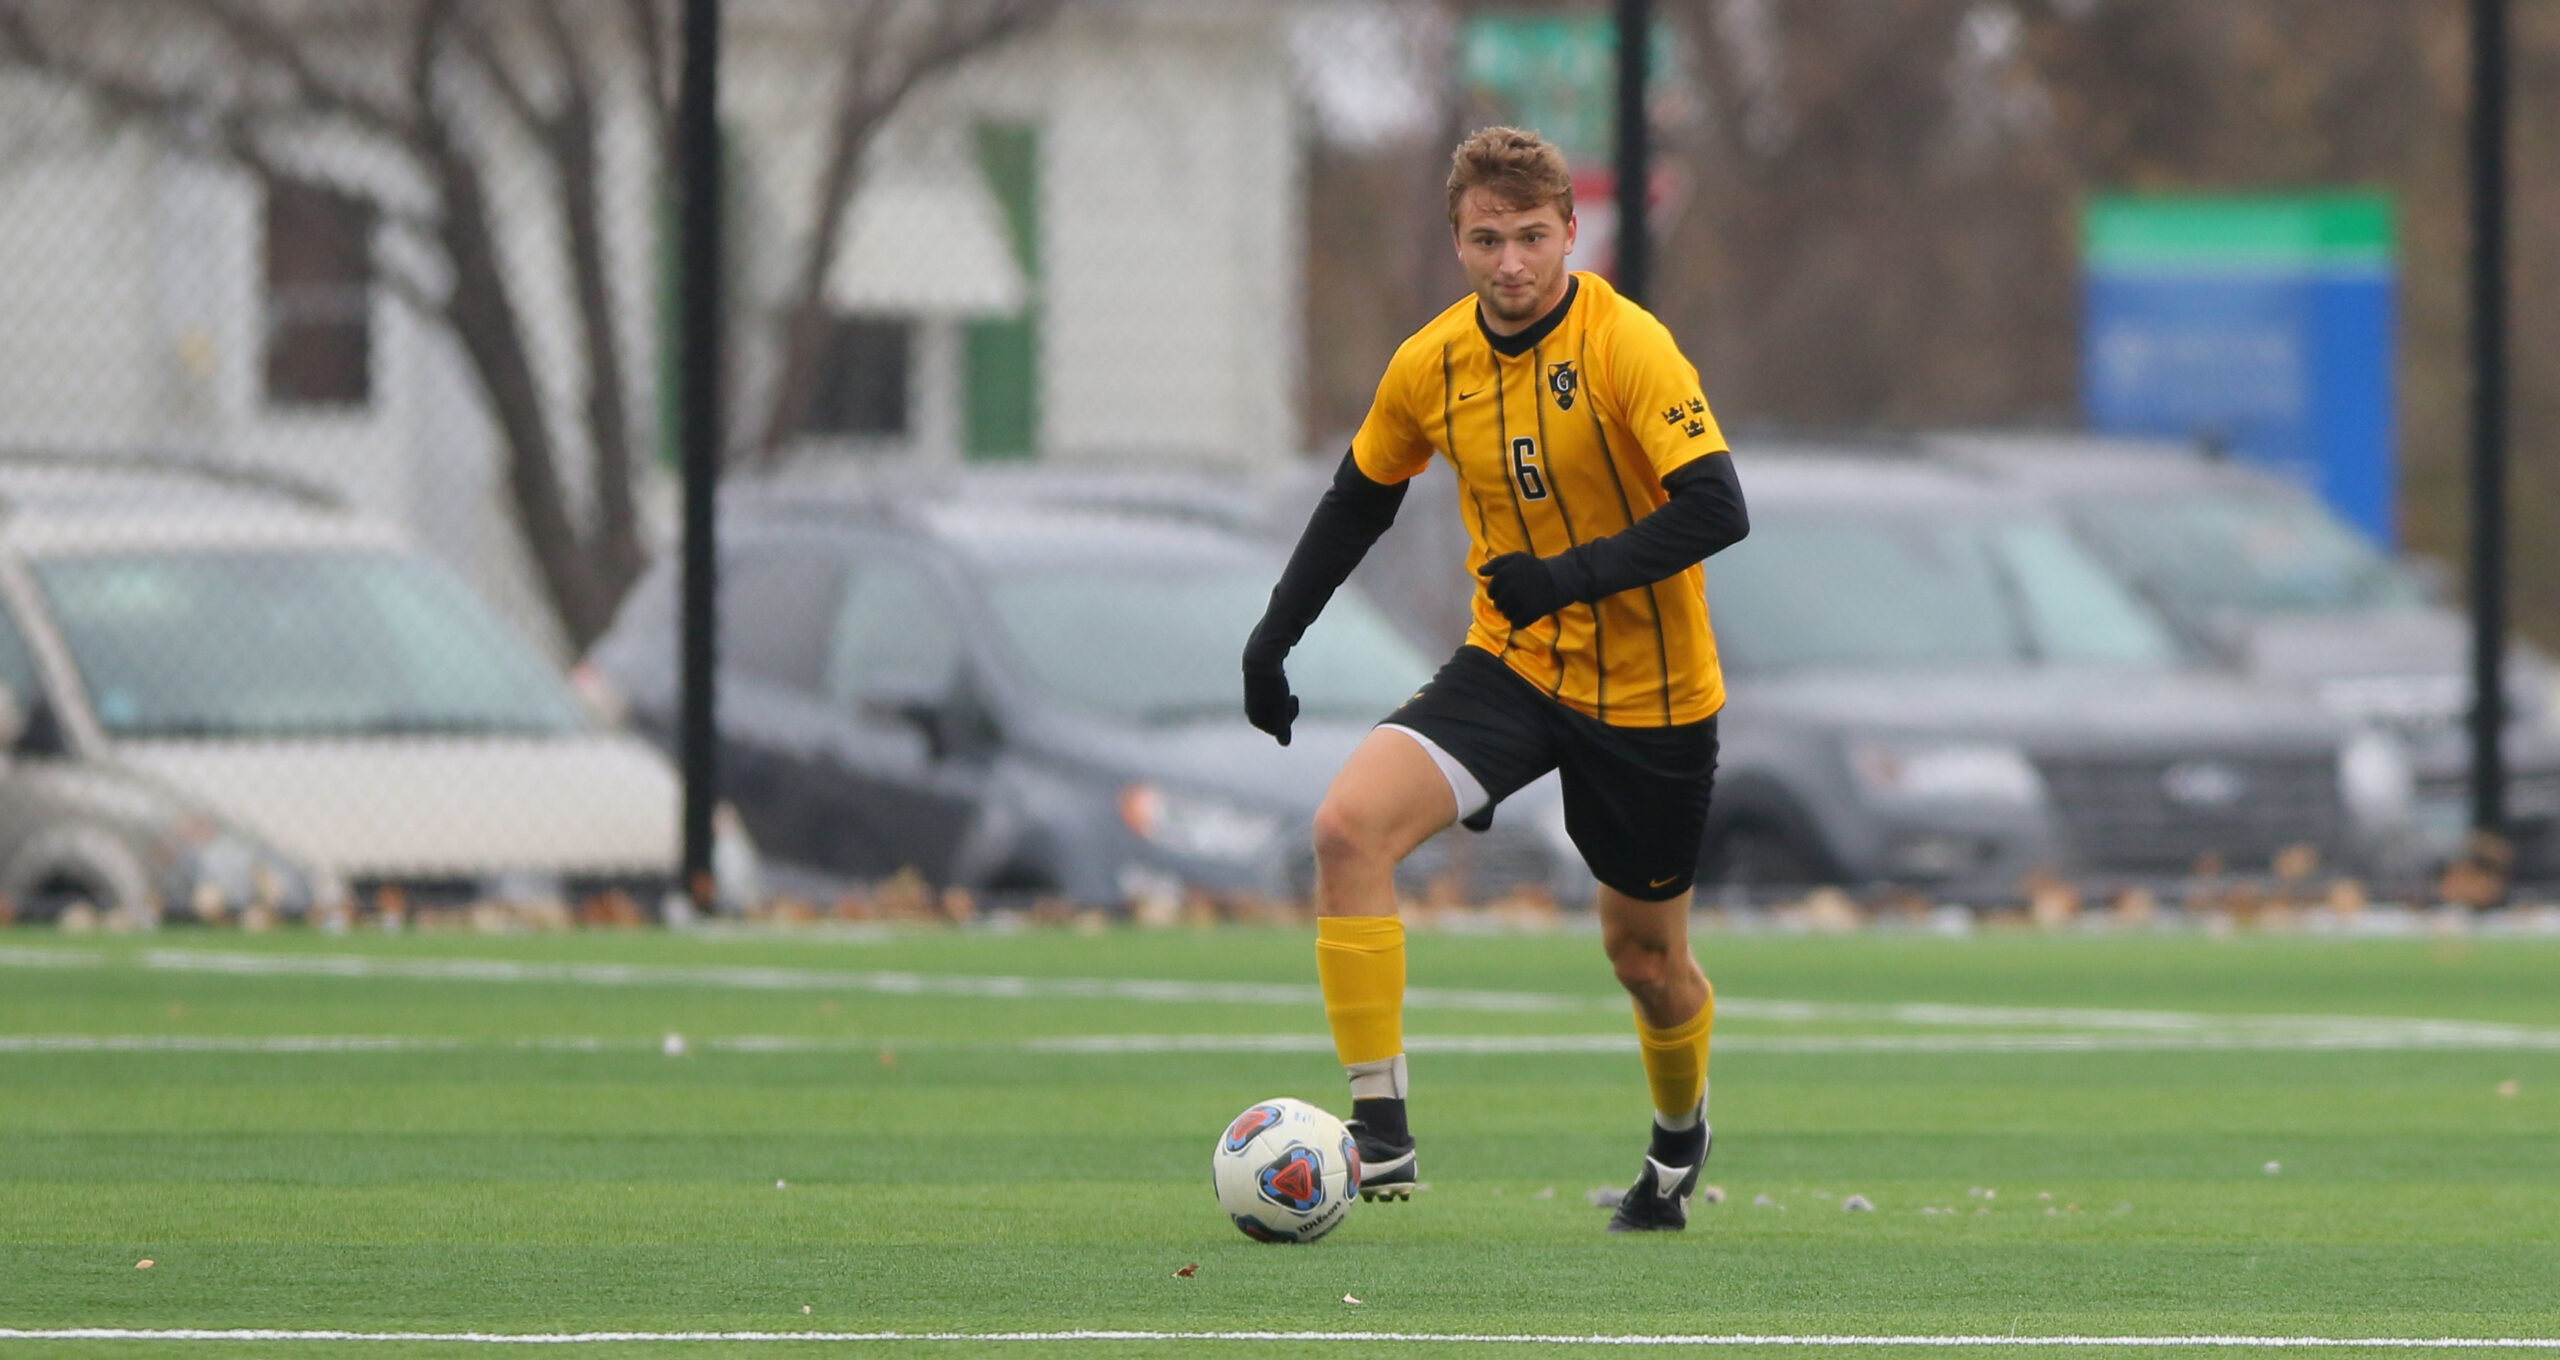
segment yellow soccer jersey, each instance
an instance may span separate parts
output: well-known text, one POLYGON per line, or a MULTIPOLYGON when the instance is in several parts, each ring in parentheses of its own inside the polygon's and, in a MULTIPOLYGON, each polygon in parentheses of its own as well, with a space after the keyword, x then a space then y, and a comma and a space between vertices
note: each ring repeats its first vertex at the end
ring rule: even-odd
MULTIPOLYGON (((1595 274, 1576 271, 1562 308, 1516 336, 1496 337, 1482 327, 1472 295, 1449 308, 1405 342, 1391 361, 1351 449, 1364 475, 1383 483, 1402 482, 1423 470, 1435 454, 1448 460, 1460 482, 1460 504, 1472 541, 1466 569, 1515 550, 1551 557, 1589 539, 1621 532, 1668 500, 1661 479, 1689 461, 1728 450, 1695 374, 1662 324, 1595 274)), ((1645 727, 1701 722, 1723 706, 1723 684, 1698 566, 1676 576, 1587 605, 1576 603, 1528 628, 1516 629, 1495 608, 1477 577, 1467 643, 1487 650, 1560 702, 1614 726, 1645 727)))

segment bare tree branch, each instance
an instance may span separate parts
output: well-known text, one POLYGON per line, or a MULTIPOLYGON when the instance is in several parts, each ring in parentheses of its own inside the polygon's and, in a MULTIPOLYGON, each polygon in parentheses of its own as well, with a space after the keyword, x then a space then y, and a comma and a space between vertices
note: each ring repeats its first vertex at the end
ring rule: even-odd
POLYGON ((497 40, 486 25, 467 13, 454 28, 458 48, 469 55, 488 81, 504 107, 522 124, 527 133, 538 141, 547 141, 553 134, 553 117, 542 109, 499 48, 497 40))
MULTIPOLYGON (((637 382, 623 343, 629 308, 616 283, 608 140, 628 79, 663 165, 673 146, 676 40, 669 0, 335 0, 170 0, 119 9, 84 0, 0 0, 0 68, 25 71, 80 94, 103 123, 144 129, 187 155, 236 170, 262 188, 338 179, 312 159, 349 134, 397 160, 413 180, 362 174, 328 187, 359 199, 416 250, 377 250, 373 276, 386 295, 452 335, 496 431, 508 500, 540 585, 572 648, 596 638, 644 564, 636 492, 650 437, 631 405, 637 382), (508 249, 525 212, 557 214, 572 348, 541 353, 528 299, 547 296, 508 249), (529 147, 545 177, 548 197, 528 202, 492 200, 529 147), (550 398, 565 370, 577 398, 565 409, 550 398), (154 16, 149 31, 106 19, 144 11, 154 16)), ((1046 18, 1061 0, 847 0, 839 84, 816 184, 820 231, 795 257, 785 360, 791 390, 763 422, 776 447, 805 411, 823 331, 822 286, 866 148, 900 103, 923 82, 1046 18)))
POLYGON ((439 322, 448 320, 447 307, 449 299, 439 295, 428 285, 395 266, 379 269, 376 281, 395 299, 423 318, 439 322))
POLYGON ((662 164, 672 164, 674 142, 675 94, 675 71, 668 35, 670 29, 662 13, 659 0, 624 0, 625 28, 642 80, 642 92, 655 121, 653 129, 662 164))
POLYGON ((537 0, 534 13, 561 73, 564 95, 551 124, 551 155, 558 178, 586 380, 586 410, 594 486, 598 503, 598 549, 603 556, 602 570, 615 595, 645 567, 632 480, 635 451, 599 200, 603 178, 595 94, 600 80, 565 23, 556 0, 537 0))
POLYGON ((292 33, 263 14, 232 0, 198 0, 219 29, 252 60, 265 59, 283 70, 296 89, 296 103, 312 114, 344 118, 358 126, 399 142, 409 140, 409 119, 402 112, 383 107, 324 75, 292 33))
POLYGON ((832 267, 862 156, 888 119, 919 84, 1048 21, 1058 9, 1057 0, 993 0, 991 4, 937 4, 928 30, 902 61, 887 58, 881 36, 891 17, 891 4, 878 2, 858 13, 842 48, 842 69, 827 154, 815 186, 816 219, 795 263, 790 290, 779 320, 780 360, 759 432, 746 449, 749 462, 770 467, 801 428, 814 398, 826 323, 823 283, 832 267))
POLYGON ((568 637, 580 649, 604 630, 615 596, 600 587, 574 522, 522 322, 499 251, 484 176, 462 147, 438 100, 436 53, 449 42, 459 50, 465 35, 457 0, 430 0, 422 13, 407 80, 419 112, 419 143, 444 205, 441 240, 455 276, 444 312, 476 376, 507 451, 506 474, 520 533, 568 637))

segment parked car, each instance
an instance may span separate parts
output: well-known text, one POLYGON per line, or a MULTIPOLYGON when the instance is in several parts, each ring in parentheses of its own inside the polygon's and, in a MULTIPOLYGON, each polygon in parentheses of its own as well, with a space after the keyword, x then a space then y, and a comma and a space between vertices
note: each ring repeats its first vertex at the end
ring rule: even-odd
MULTIPOLYGON (((1947 435, 1931 440, 1940 454, 2046 496, 2064 511, 2087 542, 2202 644, 2255 675, 2303 685, 2341 717, 2386 728, 2404 739, 2417 779, 2417 815, 2429 853, 2441 859, 2462 844, 2469 818, 2471 632, 2467 618, 2441 602, 2425 576, 2390 557, 2307 490, 2268 472, 2209 457, 2192 445, 2068 436, 1947 435)), ((2536 878, 2560 877, 2560 715, 2549 658, 2519 642, 2508 655, 2507 800, 2520 873, 2536 878)))
MULTIPOLYGON (((2164 884, 2206 867, 2263 876, 2279 851, 2309 845, 2323 870, 2401 879, 2414 872, 2408 763, 2396 743, 2302 702, 2294 687, 2235 675, 2197 651, 2032 493, 1930 459, 1916 443, 1747 439, 1736 457, 1752 521, 1750 537, 1706 562, 1707 591, 1728 685, 1717 788, 1701 864, 1701 894, 1780 895, 1819 883, 1910 886, 1956 902, 2017 901, 2030 873, 2055 870, 2091 885, 2164 884)), ((1386 596, 1395 616, 1436 645, 1462 631, 1470 586, 1453 479, 1436 467, 1414 481, 1396 522, 1353 579, 1386 596)), ((1300 519, 1318 492, 1313 473, 1279 485, 1272 525, 1300 519)))
POLYGON ((1728 884, 1817 880, 1919 884, 1960 896, 2015 896, 2024 875, 2047 868, 2092 881, 2165 879, 2205 870, 2266 874, 2281 851, 2309 846, 2325 869, 2391 876, 2406 871, 2411 783, 2398 744, 2299 702, 2294 690, 2199 666, 2170 626, 2032 496, 1889 451, 1753 445, 1743 467, 1753 533, 1709 564, 1708 592, 1731 695, 1705 869, 1728 884))
MULTIPOLYGON (((921 481, 800 479, 726 494, 721 534, 721 789, 752 831, 775 883, 817 894, 911 870, 930 882, 1024 902, 1049 895, 1100 906, 1197 888, 1227 893, 1304 894, 1313 886, 1308 824, 1323 791, 1353 744, 1427 678, 1432 665, 1354 589, 1339 594, 1289 662, 1303 709, 1287 748, 1243 722, 1237 657, 1283 564, 1273 548, 1187 511, 1084 494, 1040 495, 1037 479, 949 476, 921 481)), ((1477 900, 1528 883, 1572 899, 1590 887, 1566 843, 1552 779, 1507 803, 1489 834, 1444 833, 1406 863, 1402 882, 1414 892, 1441 878, 1477 900)), ((676 701, 676 572, 670 563, 637 590, 589 662, 622 692, 641 729, 671 742, 676 701)))
POLYGON ((0 454, 0 676, 16 730, 0 792, 0 891, 37 916, 74 901, 142 916, 263 906, 288 914, 343 900, 375 902, 387 891, 410 907, 623 891, 652 906, 671 882, 679 797, 671 768, 646 742, 598 727, 555 670, 443 567, 410 546, 397 529, 290 481, 175 458, 0 454))

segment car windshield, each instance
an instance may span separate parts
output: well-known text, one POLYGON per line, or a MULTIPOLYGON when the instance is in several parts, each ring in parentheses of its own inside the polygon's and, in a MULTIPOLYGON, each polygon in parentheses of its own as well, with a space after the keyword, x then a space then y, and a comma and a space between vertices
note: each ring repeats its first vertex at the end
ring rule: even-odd
POLYGON ((119 737, 312 737, 411 734, 560 734, 582 727, 578 708, 552 670, 443 568, 425 559, 385 551, 207 551, 62 557, 38 562, 36 574, 103 728, 119 737))
POLYGON ((2180 497, 2139 497, 2089 501, 2075 510, 2101 547, 2159 592, 2172 607, 2204 617, 2222 613, 2337 613, 2412 606, 2422 603, 2419 591, 2371 542, 2310 499, 2276 495, 2215 493, 2180 497))
POLYGON ((1925 517, 1918 514, 1755 510, 1751 535, 1708 563, 1709 595, 1720 654, 1737 670, 1918 667, 1975 668, 2075 662, 2165 667, 2178 658, 2177 646, 2166 627, 2058 523, 2032 516, 1925 517))
MULTIPOLYGON (((1239 653, 1269 599, 1272 574, 1242 567, 1180 570, 1094 565, 1012 573, 992 582, 992 602, 1001 627, 1031 676, 1056 699, 1081 710, 1150 724, 1242 717, 1239 653)), ((1366 599, 1348 589, 1338 592, 1287 660, 1289 680, 1306 716, 1376 720, 1391 711, 1429 678, 1429 664, 1366 599)))

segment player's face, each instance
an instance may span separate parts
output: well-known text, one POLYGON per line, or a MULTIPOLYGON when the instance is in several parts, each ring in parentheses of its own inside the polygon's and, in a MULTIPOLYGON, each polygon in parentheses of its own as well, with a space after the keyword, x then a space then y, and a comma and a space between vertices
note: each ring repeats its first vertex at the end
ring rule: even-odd
POLYGON ((1575 224, 1552 202, 1525 209, 1505 205, 1483 189, 1470 189, 1461 200, 1456 233, 1456 253, 1489 323, 1499 334, 1518 330, 1537 320, 1561 299, 1567 285, 1566 261, 1575 240, 1575 224))

